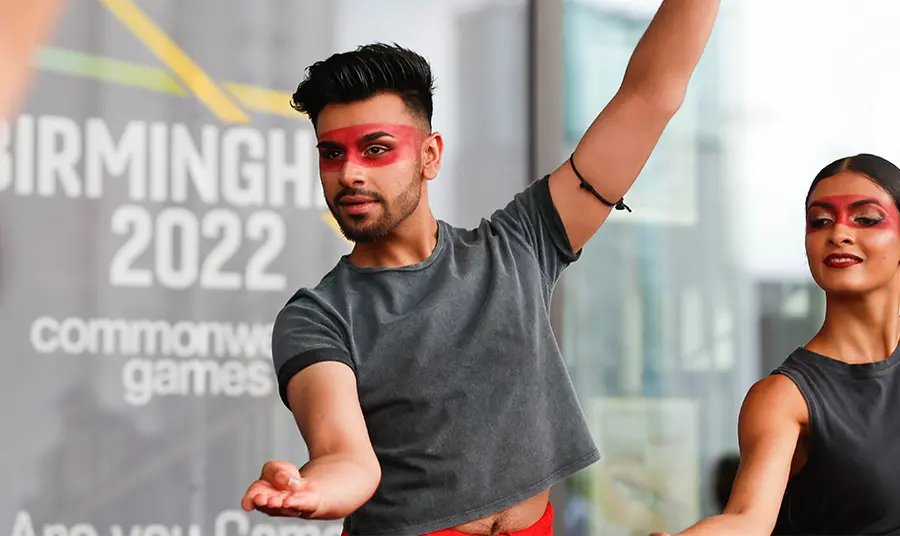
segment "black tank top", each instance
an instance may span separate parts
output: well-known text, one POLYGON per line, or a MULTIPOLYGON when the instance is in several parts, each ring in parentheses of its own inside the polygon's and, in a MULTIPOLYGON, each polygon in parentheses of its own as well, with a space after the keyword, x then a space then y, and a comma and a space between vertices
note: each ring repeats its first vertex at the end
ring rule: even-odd
POLYGON ((809 437, 807 461, 800 471, 789 480, 775 529, 773 534, 900 534, 900 365, 900 346, 885 361, 851 365, 798 347, 772 374, 783 374, 795 383, 806 400, 809 412, 809 437))

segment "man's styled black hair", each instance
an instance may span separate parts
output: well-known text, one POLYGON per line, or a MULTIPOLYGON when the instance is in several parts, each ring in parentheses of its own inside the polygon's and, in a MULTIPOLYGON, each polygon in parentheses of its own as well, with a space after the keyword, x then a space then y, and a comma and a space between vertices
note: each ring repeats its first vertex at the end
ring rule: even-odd
POLYGON ((335 54, 308 67, 306 77, 299 85, 292 98, 291 105, 295 110, 308 115, 315 128, 320 113, 326 105, 334 103, 346 103, 364 100, 383 92, 395 93, 402 98, 408 108, 425 122, 430 130, 433 111, 434 78, 429 63, 421 55, 395 44, 376 43, 362 46, 353 51, 335 54))

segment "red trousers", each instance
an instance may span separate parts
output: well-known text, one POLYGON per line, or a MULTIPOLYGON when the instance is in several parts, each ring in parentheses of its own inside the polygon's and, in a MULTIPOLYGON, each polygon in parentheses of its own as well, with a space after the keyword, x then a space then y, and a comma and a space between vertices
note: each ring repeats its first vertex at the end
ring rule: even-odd
MULTIPOLYGON (((553 536, 553 528, 552 524, 554 516, 552 505, 549 502, 547 508, 543 515, 536 523, 529 527, 516 532, 504 533, 498 536, 553 536)), ((470 536, 468 534, 452 529, 444 529, 422 536, 470 536)), ((350 536, 345 530, 341 536, 350 536)))

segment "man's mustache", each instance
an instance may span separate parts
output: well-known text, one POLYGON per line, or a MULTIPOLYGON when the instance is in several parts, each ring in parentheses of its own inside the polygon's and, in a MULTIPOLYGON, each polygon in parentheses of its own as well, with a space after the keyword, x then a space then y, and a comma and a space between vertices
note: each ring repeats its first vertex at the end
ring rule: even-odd
POLYGON ((356 196, 369 198, 378 202, 383 202, 382 196, 376 192, 363 189, 352 189, 344 188, 334 198, 334 203, 337 204, 343 199, 349 196, 356 196))

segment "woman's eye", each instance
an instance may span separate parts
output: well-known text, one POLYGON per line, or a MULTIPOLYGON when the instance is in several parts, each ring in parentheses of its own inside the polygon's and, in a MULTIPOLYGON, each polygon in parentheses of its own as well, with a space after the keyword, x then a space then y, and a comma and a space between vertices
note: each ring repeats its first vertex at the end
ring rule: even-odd
POLYGON ((335 160, 341 158, 343 153, 337 150, 328 150, 320 152, 320 156, 324 159, 329 160, 335 160))
POLYGON ((832 221, 827 218, 810 218, 809 223, 810 227, 816 229, 824 228, 826 226, 832 221))
POLYGON ((884 220, 880 218, 870 217, 859 217, 855 219, 855 222, 862 226, 867 227, 877 225, 884 220))

